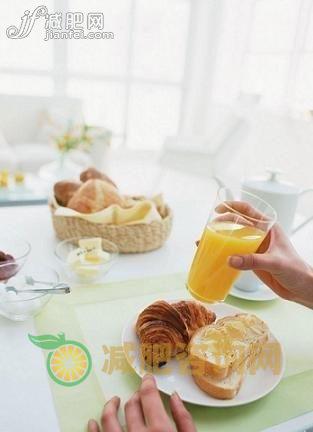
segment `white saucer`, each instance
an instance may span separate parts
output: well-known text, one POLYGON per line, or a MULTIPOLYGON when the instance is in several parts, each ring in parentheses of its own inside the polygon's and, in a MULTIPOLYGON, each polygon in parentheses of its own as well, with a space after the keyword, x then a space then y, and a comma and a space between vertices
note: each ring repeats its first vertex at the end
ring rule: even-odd
POLYGON ((254 291, 245 291, 240 289, 235 286, 233 286, 229 294, 230 295, 234 297, 246 300, 255 301, 268 301, 273 300, 278 298, 278 295, 274 293, 271 289, 264 284, 260 284, 260 288, 258 290, 254 291))

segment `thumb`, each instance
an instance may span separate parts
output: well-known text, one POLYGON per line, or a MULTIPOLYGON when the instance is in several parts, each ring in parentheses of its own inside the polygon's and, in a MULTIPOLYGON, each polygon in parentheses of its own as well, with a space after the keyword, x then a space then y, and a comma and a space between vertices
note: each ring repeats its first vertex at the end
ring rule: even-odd
POLYGON ((256 254, 242 255, 236 255, 230 256, 228 260, 228 264, 232 267, 236 269, 243 270, 264 270, 270 272, 277 270, 277 264, 275 259, 268 254, 260 254, 254 253, 256 254))

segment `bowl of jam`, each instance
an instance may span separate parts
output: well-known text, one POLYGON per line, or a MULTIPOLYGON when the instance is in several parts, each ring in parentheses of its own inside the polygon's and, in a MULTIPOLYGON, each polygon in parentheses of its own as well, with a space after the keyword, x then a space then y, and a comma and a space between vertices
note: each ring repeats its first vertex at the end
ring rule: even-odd
POLYGON ((31 247, 29 243, 25 240, 21 238, 12 235, 6 236, 0 235, 0 282, 6 281, 17 274, 22 267, 25 263, 31 251, 31 247))

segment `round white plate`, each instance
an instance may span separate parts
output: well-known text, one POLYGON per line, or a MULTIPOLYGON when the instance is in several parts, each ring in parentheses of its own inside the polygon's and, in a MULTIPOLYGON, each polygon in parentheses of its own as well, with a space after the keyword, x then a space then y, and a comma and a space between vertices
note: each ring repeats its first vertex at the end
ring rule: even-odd
MULTIPOLYGON (((221 400, 213 398, 201 390, 194 382, 190 374, 184 374, 179 369, 179 362, 174 359, 170 360, 165 367, 170 368, 171 373, 162 375, 156 374, 155 376, 157 384, 159 390, 169 395, 176 391, 185 402, 204 406, 217 407, 230 407, 242 405, 252 402, 261 398, 268 394, 278 385, 282 378, 285 367, 285 357, 281 345, 271 333, 270 341, 278 344, 278 352, 280 369, 279 373, 274 374, 270 367, 262 368, 258 368, 257 372, 253 375, 248 373, 245 377, 241 388, 235 398, 228 400, 221 400)), ((135 330, 136 316, 129 321, 124 327, 122 335, 122 343, 124 347, 131 346, 132 350, 129 356, 125 349, 125 354, 131 366, 137 374, 141 377, 145 374, 140 361, 139 348, 139 341, 136 335, 135 330), (133 358, 129 358, 134 354, 133 358)), ((227 304, 220 303, 209 306, 216 314, 218 319, 227 315, 233 315, 244 311, 227 304)))
POLYGON ((258 290, 254 291, 245 291, 240 289, 235 286, 233 286, 229 294, 230 295, 237 298, 252 301, 268 301, 273 300, 278 298, 277 294, 275 293, 268 287, 264 284, 260 284, 258 290))

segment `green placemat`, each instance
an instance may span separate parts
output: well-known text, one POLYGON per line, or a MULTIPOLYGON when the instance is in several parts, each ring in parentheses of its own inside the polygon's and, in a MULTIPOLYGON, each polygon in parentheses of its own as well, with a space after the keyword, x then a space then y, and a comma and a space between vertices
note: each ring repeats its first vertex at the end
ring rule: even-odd
MULTIPOLYGON (((74 387, 66 387, 50 382, 61 432, 85 431, 87 421, 91 417, 99 418, 104 401, 115 394, 120 394, 123 402, 138 388, 139 380, 136 375, 122 373, 120 366, 125 360, 120 350, 121 342, 121 331, 126 321, 132 318, 141 307, 158 298, 176 298, 189 297, 185 287, 185 275, 180 274, 87 287, 75 288, 70 296, 62 297, 55 297, 35 320, 38 334, 57 334, 64 331, 67 338, 85 343, 91 353, 94 369, 84 382, 74 387), (110 361, 109 350, 114 350, 115 362, 110 361)), ((267 322, 275 335, 282 342, 287 358, 286 374, 279 386, 269 395, 258 401, 242 407, 218 409, 187 405, 195 420, 199 432, 210 430, 228 432, 247 430, 251 432, 261 430, 307 412, 313 410, 313 312, 299 305, 280 300, 260 303, 234 299, 229 297, 227 302, 242 309, 257 314, 267 322)), ((123 413, 120 419, 123 423, 123 413)))

